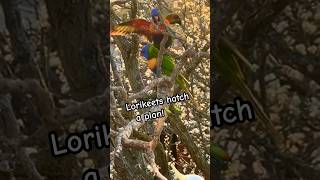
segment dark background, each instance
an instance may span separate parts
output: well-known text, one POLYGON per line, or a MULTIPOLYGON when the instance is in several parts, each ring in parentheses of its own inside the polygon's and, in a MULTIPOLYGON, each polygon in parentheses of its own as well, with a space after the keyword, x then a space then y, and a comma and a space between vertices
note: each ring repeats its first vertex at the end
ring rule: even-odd
POLYGON ((109 1, 66 0, 54 1, 30 0, 26 1, 12 0, 1 0, 0 17, 0 136, 0 179, 34 180, 47 179, 80 179, 84 169, 89 167, 99 169, 103 178, 107 174, 109 158, 108 150, 94 150, 90 152, 64 156, 56 158, 52 157, 49 147, 48 136, 48 131, 56 131, 61 139, 60 145, 68 133, 77 131, 78 132, 91 128, 94 123, 108 121, 109 109, 108 91, 109 83, 109 47, 108 38, 109 30, 108 11, 109 1))
MULTIPOLYGON (((320 171, 320 148, 319 132, 320 128, 319 80, 320 52, 319 45, 320 5, 319 1, 279 0, 256 0, 252 1, 246 0, 220 0, 213 4, 212 17, 214 38, 216 43, 220 41, 221 37, 228 38, 232 43, 250 62, 257 70, 251 73, 243 63, 239 63, 246 78, 246 83, 250 88, 268 116, 278 135, 283 137, 282 143, 277 145, 272 141, 273 137, 269 134, 267 129, 258 125, 261 121, 258 117, 255 122, 251 122, 218 128, 212 130, 212 140, 220 145, 232 156, 232 160, 227 167, 220 167, 211 163, 213 169, 221 171, 214 174, 212 179, 319 179, 320 171), (278 146, 282 146, 281 151, 278 146)), ((211 99, 223 103, 231 102, 236 96, 247 97, 238 88, 229 82, 219 73, 219 68, 212 72, 211 99)))

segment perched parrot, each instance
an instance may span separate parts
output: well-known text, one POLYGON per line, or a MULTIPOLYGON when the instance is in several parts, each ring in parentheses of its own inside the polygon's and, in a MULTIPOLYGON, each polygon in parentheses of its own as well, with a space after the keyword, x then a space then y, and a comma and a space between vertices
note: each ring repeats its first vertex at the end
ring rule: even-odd
MULTIPOLYGON (((129 34, 134 33, 141 35, 144 35, 149 41, 154 43, 155 47, 160 48, 160 43, 164 36, 164 32, 166 32, 166 26, 170 24, 180 24, 181 26, 181 21, 180 17, 176 14, 170 14, 164 18, 164 23, 161 23, 160 13, 158 9, 156 8, 155 8, 151 10, 151 16, 152 20, 151 22, 147 20, 143 19, 134 19, 127 22, 124 22, 114 26, 111 31, 111 36, 120 36, 129 34)), ((173 37, 169 36, 165 46, 168 47, 172 44, 172 38, 173 37)))
POLYGON ((172 162, 171 166, 174 172, 175 178, 179 180, 204 180, 204 178, 198 175, 193 174, 189 174, 185 175, 179 172, 175 167, 173 163, 172 162))
MULTIPOLYGON (((159 50, 154 45, 146 44, 142 49, 140 53, 147 61, 147 65, 149 69, 153 71, 155 74, 157 71, 157 62, 158 54, 159 50)), ((163 57, 161 67, 162 70, 164 75, 169 76, 171 75, 175 67, 175 63, 172 57, 168 55, 164 54, 163 57)), ((188 93, 187 82, 188 82, 184 76, 180 74, 178 74, 176 78, 176 82, 182 90, 186 90, 188 93)))

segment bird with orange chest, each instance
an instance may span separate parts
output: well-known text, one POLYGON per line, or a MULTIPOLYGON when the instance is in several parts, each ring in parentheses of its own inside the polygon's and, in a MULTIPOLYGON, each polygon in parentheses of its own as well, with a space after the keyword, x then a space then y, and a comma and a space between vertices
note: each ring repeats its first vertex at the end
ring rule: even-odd
MULTIPOLYGON (((151 15, 152 21, 150 21, 143 19, 133 19, 129 21, 121 23, 116 25, 111 28, 111 36, 122 36, 127 35, 133 33, 147 37, 149 41, 154 43, 155 47, 160 48, 160 43, 163 38, 166 31, 166 26, 170 24, 180 24, 181 26, 181 21, 180 17, 176 14, 170 14, 165 17, 164 22, 163 24, 161 21, 161 17, 159 9, 155 8, 154 7, 151 11, 151 15)), ((172 44, 172 37, 169 36, 169 37, 165 46, 168 47, 172 44)))
MULTIPOLYGON (((140 53, 140 55, 144 57, 146 59, 148 67, 154 73, 158 72, 157 71, 157 61, 159 50, 154 45, 150 45, 148 44, 143 47, 140 53)), ((163 74, 167 76, 171 76, 171 75, 174 70, 176 66, 176 65, 173 58, 170 56, 164 53, 161 66, 162 72, 163 74)), ((192 95, 191 94, 188 89, 188 82, 186 78, 181 74, 179 73, 176 78, 176 82, 182 90, 185 90, 188 94, 192 95)))

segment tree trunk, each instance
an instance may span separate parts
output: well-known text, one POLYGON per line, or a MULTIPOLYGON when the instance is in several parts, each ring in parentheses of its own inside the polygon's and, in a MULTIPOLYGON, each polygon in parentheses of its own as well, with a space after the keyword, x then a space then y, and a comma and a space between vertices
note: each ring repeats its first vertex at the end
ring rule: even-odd
POLYGON ((101 68, 98 62, 99 55, 98 44, 98 40, 95 34, 91 19, 90 5, 91 5, 89 0, 67 1, 62 0, 58 1, 50 0, 46 1, 50 21, 52 28, 53 45, 57 47, 62 63, 63 68, 70 87, 71 93, 74 99, 84 100, 97 94, 101 94, 106 88, 106 81, 103 74, 100 70, 101 68))

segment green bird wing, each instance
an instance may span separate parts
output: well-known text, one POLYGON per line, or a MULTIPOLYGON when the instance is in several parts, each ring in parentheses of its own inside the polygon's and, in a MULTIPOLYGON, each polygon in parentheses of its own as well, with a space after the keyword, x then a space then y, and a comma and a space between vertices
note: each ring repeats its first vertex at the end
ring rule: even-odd
MULTIPOLYGON (((164 55, 163 57, 162 64, 162 70, 165 75, 169 76, 171 75, 173 71, 176 66, 176 65, 173 58, 172 57, 168 55, 164 55)), ((179 86, 181 89, 186 90, 187 88, 188 81, 187 80, 182 74, 178 74, 176 78, 176 82, 179 86)))
MULTIPOLYGON (((175 64, 173 58, 171 56, 164 54, 163 56, 162 63, 161 67, 165 75, 170 76, 173 71, 175 67, 175 64)), ((150 45, 148 51, 149 55, 149 59, 156 58, 158 58, 159 49, 154 46, 155 45, 150 45)))
MULTIPOLYGON (((174 59, 169 55, 165 54, 163 56, 161 67, 164 74, 164 75, 169 76, 171 75, 173 71, 176 66, 174 59)), ((176 79, 176 83, 178 84, 181 89, 187 89, 187 85, 188 81, 187 80, 183 75, 179 74, 178 74, 176 79)), ((156 58, 158 58, 159 49, 154 46, 155 45, 150 45, 148 52, 149 52, 149 59, 156 58)))
POLYGON ((159 49, 154 46, 155 45, 150 45, 148 49, 148 53, 149 57, 148 59, 157 58, 158 57, 159 49))
POLYGON ((176 66, 172 57, 168 55, 164 54, 166 55, 163 55, 162 63, 161 68, 162 66, 162 70, 165 75, 170 76, 172 73, 175 67, 176 66))

